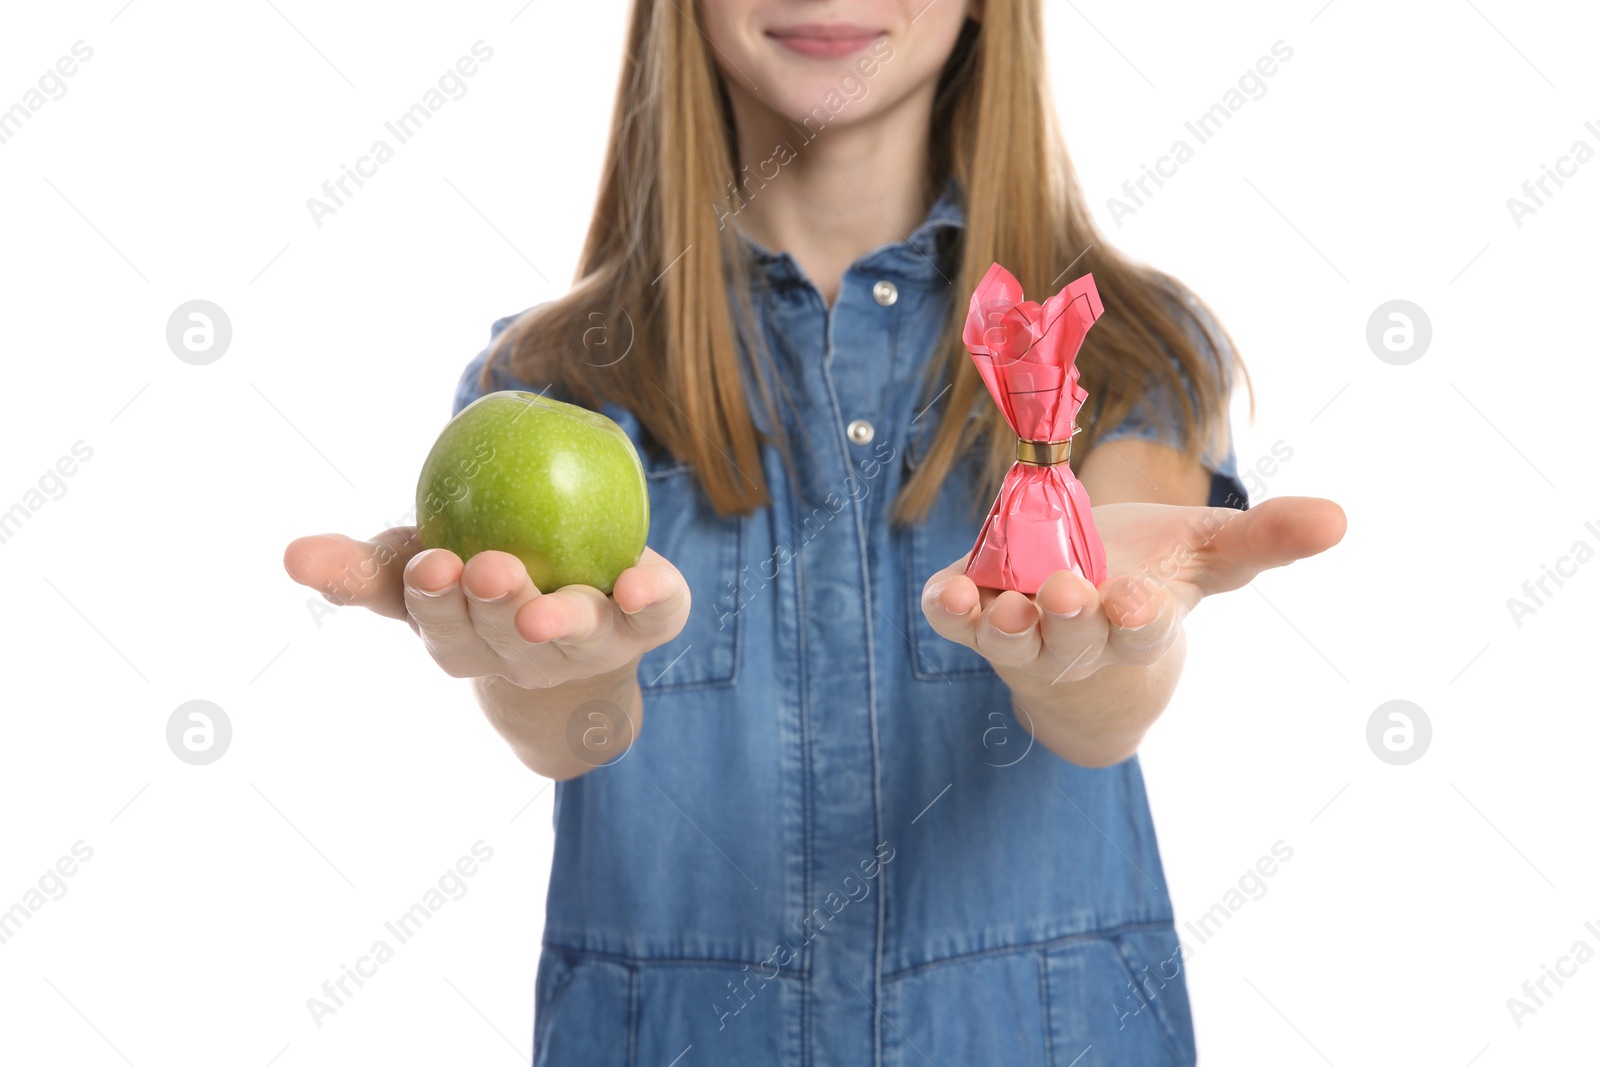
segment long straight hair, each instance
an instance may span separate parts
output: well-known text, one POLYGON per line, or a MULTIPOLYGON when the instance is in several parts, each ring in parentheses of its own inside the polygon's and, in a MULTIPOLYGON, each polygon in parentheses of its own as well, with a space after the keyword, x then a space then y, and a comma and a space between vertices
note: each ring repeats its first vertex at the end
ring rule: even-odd
MULTIPOLYGON (((772 441, 789 457, 769 380, 770 359, 751 303, 745 249, 717 206, 739 176, 731 106, 691 2, 634 0, 600 188, 571 291, 522 315, 501 334, 483 371, 483 389, 501 364, 522 381, 546 383, 588 407, 609 401, 634 414, 652 443, 691 466, 718 514, 748 512, 770 502, 759 456, 763 442, 772 441), (620 333, 625 322, 631 349, 616 361, 589 343, 598 328, 620 333), (746 380, 757 383, 754 413, 746 380)), ((1098 233, 1064 144, 1048 90, 1041 0, 986 0, 981 21, 968 20, 941 75, 933 111, 925 193, 929 203, 947 176, 958 180, 967 205, 948 323, 924 384, 926 401, 949 389, 947 405, 926 451, 894 504, 897 525, 922 521, 955 461, 973 448, 984 449, 981 497, 992 496, 1015 455, 1016 437, 990 399, 960 338, 969 296, 996 261, 1016 275, 1029 299, 1042 301, 1072 277, 1092 272, 1107 312, 1088 334, 1076 362, 1089 399, 1081 413, 1071 461, 1076 468, 1142 396, 1157 389, 1170 397, 1180 416, 1175 430, 1189 459, 1203 461, 1225 434, 1233 369, 1244 370, 1230 338, 1203 303, 1168 274, 1124 257, 1098 233)))

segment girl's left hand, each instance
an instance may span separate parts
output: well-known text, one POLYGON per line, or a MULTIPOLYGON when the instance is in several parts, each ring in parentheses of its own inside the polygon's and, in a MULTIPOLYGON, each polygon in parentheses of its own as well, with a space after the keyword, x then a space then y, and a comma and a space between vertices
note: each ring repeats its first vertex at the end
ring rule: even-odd
POLYGON ((931 576, 921 597, 924 614, 936 632, 981 653, 1010 685, 1042 686, 1085 678, 1109 664, 1153 664, 1173 644, 1184 618, 1205 596, 1240 588, 1262 571, 1323 552, 1341 540, 1347 527, 1344 512, 1334 501, 1311 497, 1276 497, 1247 510, 1144 503, 1118 503, 1093 508, 1093 517, 1106 550, 1108 578, 1098 588, 1068 569, 1054 572, 1033 596, 979 587, 963 574, 968 556, 931 576))

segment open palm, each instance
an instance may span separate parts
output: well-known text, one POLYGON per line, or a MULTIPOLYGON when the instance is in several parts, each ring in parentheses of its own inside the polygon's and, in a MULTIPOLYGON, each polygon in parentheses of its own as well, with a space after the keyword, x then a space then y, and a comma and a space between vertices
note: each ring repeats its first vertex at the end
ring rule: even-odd
POLYGON ((1006 680, 1038 676, 1050 681, 1084 678, 1110 663, 1152 663, 1170 647, 1185 616, 1206 596, 1237 589, 1265 570, 1322 552, 1341 541, 1347 526, 1343 511, 1334 501, 1311 497, 1279 497, 1247 510, 1123 502, 1093 508, 1093 517, 1107 553, 1107 579, 1097 587, 1069 570, 1052 574, 1034 596, 979 587, 963 574, 967 556, 931 576, 924 587, 923 610, 936 632, 983 654, 1006 680))

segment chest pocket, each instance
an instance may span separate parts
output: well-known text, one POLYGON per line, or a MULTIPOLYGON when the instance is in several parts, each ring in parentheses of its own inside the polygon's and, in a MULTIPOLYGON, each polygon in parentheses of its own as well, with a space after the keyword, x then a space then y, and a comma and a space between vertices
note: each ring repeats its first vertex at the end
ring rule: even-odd
MULTIPOLYGON (((992 500, 976 500, 983 461, 981 449, 974 449, 953 464, 925 521, 909 529, 910 550, 906 555, 906 630, 914 650, 912 666, 914 678, 926 681, 945 682, 958 677, 993 676, 993 669, 981 655, 936 633, 922 612, 921 597, 924 585, 934 573, 952 564, 972 549, 992 500)), ((927 411, 909 442, 906 454, 906 477, 918 466, 943 414, 941 409, 927 411)))
POLYGON ((651 513, 648 545, 678 568, 691 590, 691 611, 680 635, 642 656, 638 677, 644 692, 733 684, 737 676, 739 619, 730 590, 735 589, 739 572, 743 523, 739 516, 719 517, 704 496, 690 467, 668 457, 660 463, 644 457, 651 513))

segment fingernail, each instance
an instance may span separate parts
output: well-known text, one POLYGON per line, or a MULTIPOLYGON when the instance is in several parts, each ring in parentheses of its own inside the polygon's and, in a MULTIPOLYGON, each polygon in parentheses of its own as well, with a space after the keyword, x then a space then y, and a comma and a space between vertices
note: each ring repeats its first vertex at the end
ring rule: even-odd
POLYGON ((437 598, 445 596, 456 591, 458 587, 456 583, 452 583, 445 588, 435 591, 431 591, 417 587, 413 587, 413 592, 420 596, 428 598, 437 598))
POLYGON ((1084 607, 1081 605, 1075 609, 1068 613, 1061 613, 1050 611, 1046 608, 1046 614, 1053 618, 1060 620, 1067 620, 1075 618, 1082 614, 1084 607))
POLYGON ((1006 631, 999 627, 992 624, 989 626, 995 633, 1006 639, 1015 639, 1023 636, 1027 634, 1029 628, 1025 627, 1024 631, 1014 632, 1006 631))

